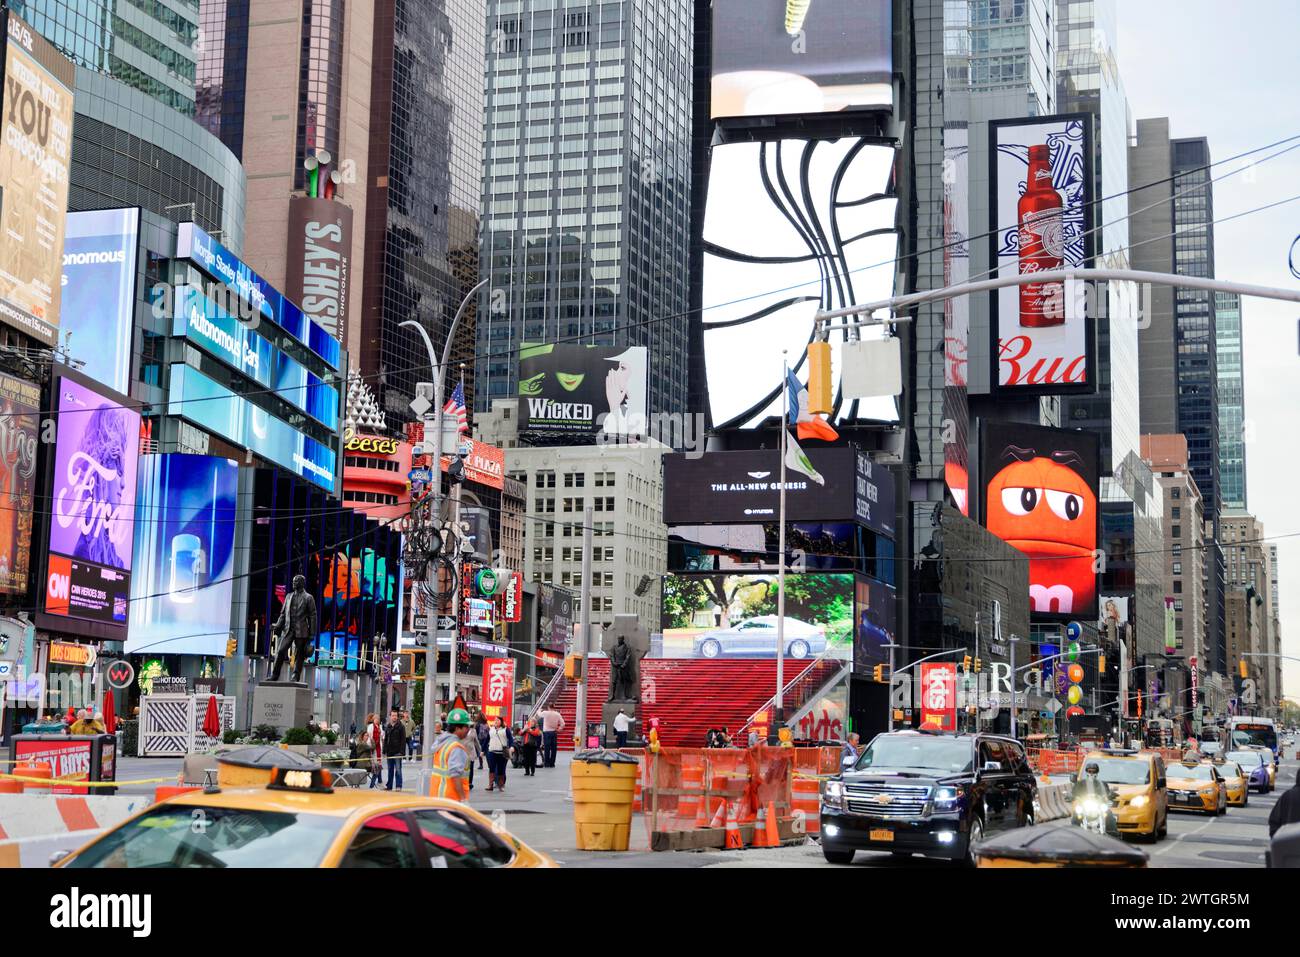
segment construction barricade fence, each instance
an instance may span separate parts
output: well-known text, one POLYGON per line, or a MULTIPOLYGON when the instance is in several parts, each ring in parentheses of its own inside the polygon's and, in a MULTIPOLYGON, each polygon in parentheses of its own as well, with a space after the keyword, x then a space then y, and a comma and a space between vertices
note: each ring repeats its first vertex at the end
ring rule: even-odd
POLYGON ((660 851, 725 846, 728 820, 733 818, 745 847, 800 841, 819 834, 819 797, 824 780, 838 771, 839 748, 796 748, 760 746, 748 749, 710 749, 662 748, 658 753, 628 750, 640 758, 639 807, 643 812, 651 849, 660 851))

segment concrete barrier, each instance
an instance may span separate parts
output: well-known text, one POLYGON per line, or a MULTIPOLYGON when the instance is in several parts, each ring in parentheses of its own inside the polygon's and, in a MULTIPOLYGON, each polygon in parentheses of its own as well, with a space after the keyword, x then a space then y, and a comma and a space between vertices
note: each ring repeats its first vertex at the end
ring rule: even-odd
POLYGON ((1039 811, 1036 821, 1040 823, 1069 817, 1072 812, 1069 803, 1069 794, 1070 786, 1065 784, 1054 784, 1038 787, 1038 803, 1039 811))
POLYGON ((0 867, 33 866, 27 862, 37 846, 44 848, 44 842, 54 841, 60 845, 49 850, 75 848, 95 834, 112 827, 152 804, 152 796, 62 796, 24 793, 19 795, 0 795, 0 867))

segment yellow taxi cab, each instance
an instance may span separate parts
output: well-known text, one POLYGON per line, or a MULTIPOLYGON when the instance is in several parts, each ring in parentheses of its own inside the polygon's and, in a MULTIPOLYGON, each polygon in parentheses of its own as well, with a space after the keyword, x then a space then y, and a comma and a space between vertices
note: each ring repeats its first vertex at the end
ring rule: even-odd
POLYGON ((556 867, 555 862, 497 827, 482 814, 459 802, 417 795, 332 787, 329 772, 318 768, 278 767, 270 770, 269 783, 251 787, 212 787, 176 795, 152 806, 52 864, 64 868, 209 867, 344 868, 433 868, 556 867))
POLYGON ((1162 756, 1157 752, 1111 749, 1089 751, 1082 761, 1083 767, 1096 762, 1098 766, 1098 777, 1110 787, 1117 799, 1113 811, 1120 834, 1133 834, 1153 841, 1167 835, 1168 807, 1165 766, 1162 756))
POLYGON ((1225 760, 1214 764, 1224 780, 1227 805, 1235 807, 1246 807, 1248 803, 1249 779, 1240 766, 1236 762, 1225 760))
POLYGON ((1213 764, 1207 761, 1184 761, 1177 764, 1172 764, 1167 767, 1168 807, 1173 811, 1193 811, 1217 815, 1226 814, 1227 802, 1226 788, 1223 778, 1213 764))

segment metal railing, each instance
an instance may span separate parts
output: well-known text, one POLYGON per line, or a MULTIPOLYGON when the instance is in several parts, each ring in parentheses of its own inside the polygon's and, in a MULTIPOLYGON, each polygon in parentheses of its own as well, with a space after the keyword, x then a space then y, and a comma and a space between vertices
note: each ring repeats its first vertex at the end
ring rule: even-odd
MULTIPOLYGON (((812 692, 803 697, 796 693, 792 715, 815 699, 815 695, 830 685, 841 676, 846 669, 851 670, 851 661, 846 663, 825 681, 818 683, 811 680, 828 658, 837 662, 841 660, 831 655, 834 646, 829 647, 815 658, 797 675, 782 688, 779 697, 782 704, 798 687, 805 691, 811 687, 812 692)), ((733 738, 739 742, 754 723, 754 719, 761 714, 773 711, 778 705, 778 695, 773 693, 749 718, 733 738)))

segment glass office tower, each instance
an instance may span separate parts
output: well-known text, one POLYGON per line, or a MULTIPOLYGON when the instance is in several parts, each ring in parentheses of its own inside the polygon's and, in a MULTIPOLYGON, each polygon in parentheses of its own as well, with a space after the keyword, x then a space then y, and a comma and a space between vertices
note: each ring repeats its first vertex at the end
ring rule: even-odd
POLYGON ((1246 484, 1244 393, 1242 352, 1241 297, 1234 293, 1216 292, 1215 299, 1218 407, 1219 423, 1219 463, 1222 505, 1224 509, 1247 510, 1246 484))
POLYGON ((648 409, 652 412, 684 411, 687 386, 688 283, 683 266, 689 259, 692 4, 687 0, 633 0, 556 3, 552 0, 489 0, 481 269, 492 281, 481 297, 477 327, 476 409, 488 410, 493 399, 515 395, 519 343, 561 341, 649 346, 648 409))
POLYGON ((155 0, 10 0, 8 6, 79 66, 111 76, 183 114, 194 116, 200 0, 170 0, 166 3, 155 0))

